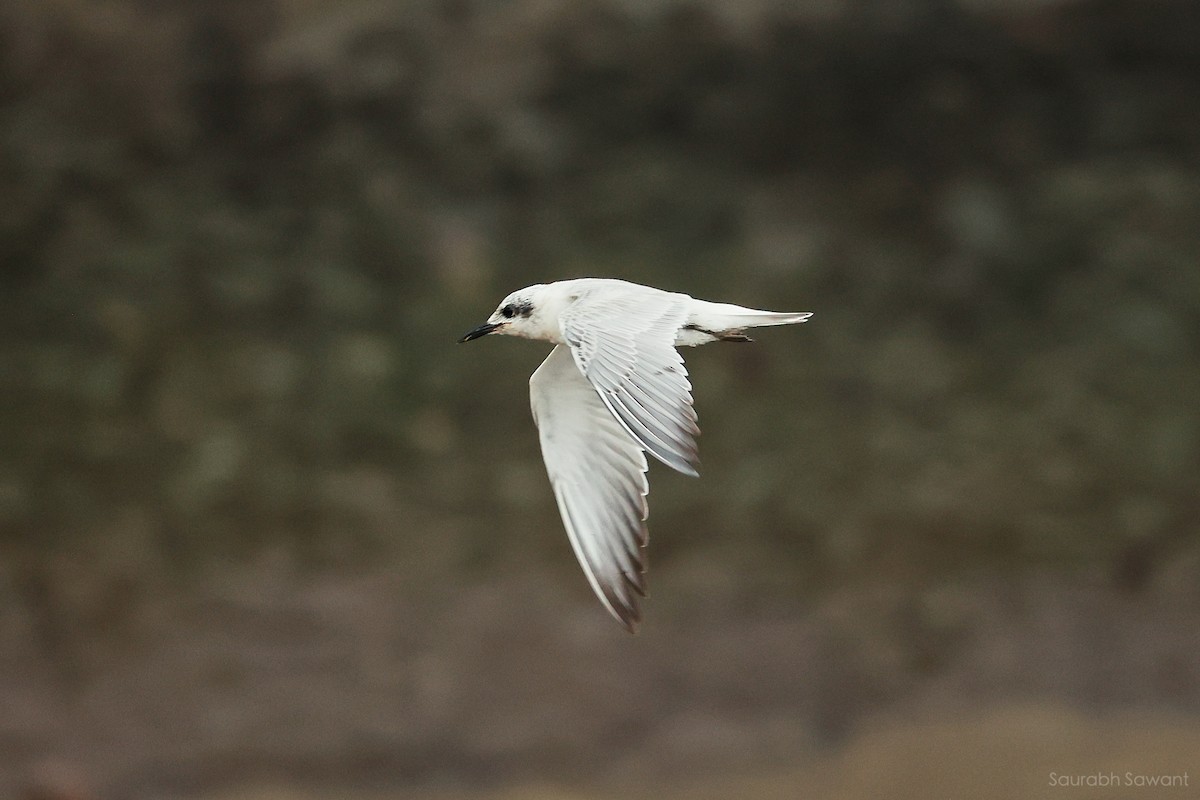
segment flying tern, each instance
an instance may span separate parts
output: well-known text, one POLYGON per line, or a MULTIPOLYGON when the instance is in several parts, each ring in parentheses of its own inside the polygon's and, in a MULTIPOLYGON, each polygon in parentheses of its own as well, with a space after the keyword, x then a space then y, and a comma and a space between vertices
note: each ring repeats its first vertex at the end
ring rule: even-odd
POLYGON ((486 322, 464 334, 460 344, 492 333, 548 341, 556 346, 530 379, 531 405, 549 478, 570 542, 594 592, 610 613, 632 633, 640 620, 639 597, 645 596, 643 551, 647 544, 647 453, 678 472, 697 477, 698 453, 695 437, 699 432, 688 375, 677 347, 720 341, 751 341, 744 331, 754 327, 803 323, 812 312, 779 313, 695 299, 687 295, 614 279, 584 278, 530 286, 508 295, 486 322))

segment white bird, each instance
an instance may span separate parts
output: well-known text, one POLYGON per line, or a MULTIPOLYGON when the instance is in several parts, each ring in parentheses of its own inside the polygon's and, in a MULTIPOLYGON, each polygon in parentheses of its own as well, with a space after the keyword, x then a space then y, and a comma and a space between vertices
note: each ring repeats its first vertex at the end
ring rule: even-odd
POLYGON ((698 476, 697 418, 685 365, 676 348, 718 341, 751 341, 744 331, 751 327, 804 323, 812 313, 777 313, 712 302, 615 279, 584 278, 530 286, 508 295, 486 322, 463 335, 460 344, 494 333, 548 341, 556 346, 530 379, 531 405, 548 474, 571 545, 594 591, 609 612, 632 633, 640 619, 638 598, 645 596, 643 549, 647 543, 648 490, 646 452, 684 475, 698 476))

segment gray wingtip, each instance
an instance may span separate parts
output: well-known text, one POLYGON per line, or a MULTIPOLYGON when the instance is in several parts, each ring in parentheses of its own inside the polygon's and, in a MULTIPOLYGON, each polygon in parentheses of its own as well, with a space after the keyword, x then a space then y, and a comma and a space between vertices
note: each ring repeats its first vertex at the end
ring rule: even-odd
POLYGON ((631 598, 630 602, 626 603, 615 597, 609 597, 609 609, 614 617, 629 634, 636 634, 641 620, 641 615, 635 599, 631 598))

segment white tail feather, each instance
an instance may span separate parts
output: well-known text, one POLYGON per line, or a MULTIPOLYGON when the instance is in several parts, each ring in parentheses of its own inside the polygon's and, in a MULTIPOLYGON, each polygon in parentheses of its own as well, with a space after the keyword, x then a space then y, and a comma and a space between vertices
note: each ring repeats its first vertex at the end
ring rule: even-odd
POLYGON ((771 326, 802 323, 812 316, 812 312, 776 312, 753 309, 730 304, 701 301, 697 301, 688 322, 697 328, 715 333, 738 331, 752 327, 771 326))

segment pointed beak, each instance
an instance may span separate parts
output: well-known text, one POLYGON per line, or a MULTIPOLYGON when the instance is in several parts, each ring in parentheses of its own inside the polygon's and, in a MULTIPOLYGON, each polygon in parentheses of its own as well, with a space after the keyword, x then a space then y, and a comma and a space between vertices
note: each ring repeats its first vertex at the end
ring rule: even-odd
POLYGON ((458 343, 464 343, 484 336, 491 333, 499 327, 499 324, 491 323, 485 323, 469 331, 458 340, 458 343))

